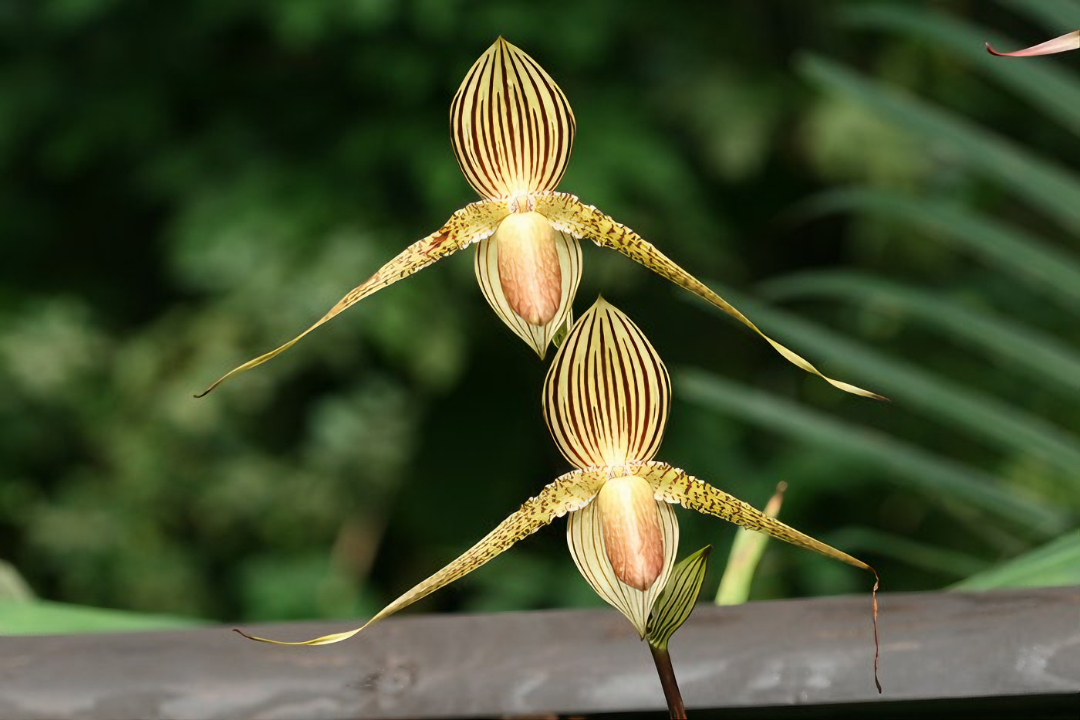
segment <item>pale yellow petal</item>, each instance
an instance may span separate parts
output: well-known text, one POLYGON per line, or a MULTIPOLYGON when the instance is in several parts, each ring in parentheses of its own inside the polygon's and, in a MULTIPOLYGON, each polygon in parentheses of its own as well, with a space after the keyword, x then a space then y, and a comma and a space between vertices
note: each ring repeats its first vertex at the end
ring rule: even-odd
POLYGON ((564 193, 546 193, 535 197, 535 210, 549 219, 555 227, 580 239, 590 238, 599 246, 617 250, 674 283, 695 294, 750 328, 764 339, 787 360, 805 371, 821 377, 832 385, 848 393, 876 399, 886 399, 877 394, 825 376, 802 357, 770 338, 739 311, 668 258, 656 248, 631 230, 593 207, 583 205, 575 196, 564 193))
POLYGON ((525 502, 520 509, 501 523, 479 542, 455 560, 401 596, 360 627, 350 631, 338 633, 300 642, 282 642, 248 635, 238 630, 249 639, 281 645, 321 645, 335 643, 350 638, 374 623, 406 607, 485 564, 520 540, 535 532, 557 518, 581 509, 590 503, 608 477, 606 470, 575 471, 562 476, 544 488, 538 496, 525 502))
POLYGON ((548 372, 542 396, 545 418, 552 435, 564 457, 576 467, 611 466, 651 459, 659 449, 670 407, 670 381, 666 367, 643 333, 625 314, 600 298, 576 323, 561 346, 548 372))
POLYGON ((529 192, 554 190, 565 171, 572 147, 576 128, 574 116, 566 97, 547 73, 528 55, 500 37, 476 62, 467 74, 453 100, 450 113, 452 146, 462 172, 472 187, 483 197, 506 199, 529 192))
POLYGON ((571 553, 580 572, 597 594, 627 617, 641 637, 645 637, 650 612, 656 599, 665 587, 673 567, 679 536, 678 522, 672 509, 667 503, 657 502, 656 507, 664 548, 664 570, 648 590, 643 591, 627 585, 618 579, 606 552, 601 514, 595 502, 582 509, 571 514, 567 526, 567 538, 571 553))
POLYGON ((196 397, 205 396, 229 377, 263 364, 290 348, 310 332, 370 295, 473 243, 481 241, 494 233, 500 223, 509 213, 505 203, 482 201, 467 206, 454 214, 440 230, 411 245, 377 271, 373 276, 351 291, 320 319, 297 337, 274 350, 247 362, 221 377, 196 397))

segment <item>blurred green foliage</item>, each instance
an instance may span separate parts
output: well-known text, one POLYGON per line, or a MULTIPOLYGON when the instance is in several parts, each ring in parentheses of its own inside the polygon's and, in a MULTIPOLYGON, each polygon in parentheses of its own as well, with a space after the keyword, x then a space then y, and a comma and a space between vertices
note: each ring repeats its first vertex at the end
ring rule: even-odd
MULTIPOLYGON (((831 374, 891 394, 893 405, 851 398, 790 367, 758 340, 625 259, 587 245, 579 305, 585 308, 600 290, 640 324, 671 367, 698 367, 673 409, 664 457, 758 506, 786 480, 785 521, 874 562, 887 590, 942 588, 1052 540, 1080 518, 1077 376, 1080 197, 1076 55, 1028 61, 991 61, 979 42, 1024 46, 1077 26, 1075 5, 1063 1, 741 2, 676 5, 598 0, 538 4, 449 0, 42 1, 0 4, 0 556, 15 565, 39 597, 55 601, 231 621, 351 616, 372 612, 456 555, 565 468, 540 416, 539 390, 545 367, 491 313, 476 288, 470 256, 454 257, 362 303, 281 357, 196 402, 191 396, 227 369, 292 337, 406 244, 430 232, 473 197, 449 151, 448 102, 469 65, 500 33, 533 55, 561 85, 575 109, 580 129, 564 188, 629 224, 696 274, 742 288, 762 279, 771 300, 799 301, 788 311, 759 307, 763 325, 831 374)), ((419 608, 489 610, 597 604, 557 533, 541 533, 419 608)), ((868 590, 865 576, 771 543, 752 597, 781 597, 868 590)), ((735 529, 683 513, 684 548, 712 543, 725 556, 735 529)))

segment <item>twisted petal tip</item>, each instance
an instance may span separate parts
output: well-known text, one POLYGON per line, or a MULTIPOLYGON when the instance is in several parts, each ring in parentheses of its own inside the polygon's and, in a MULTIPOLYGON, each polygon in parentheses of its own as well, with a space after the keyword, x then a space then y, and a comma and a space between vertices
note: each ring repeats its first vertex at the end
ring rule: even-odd
POLYGON ((987 41, 986 46, 987 51, 992 55, 999 57, 1030 57, 1053 54, 1080 49, 1080 30, 1073 32, 1031 47, 1008 53, 998 51, 987 41))

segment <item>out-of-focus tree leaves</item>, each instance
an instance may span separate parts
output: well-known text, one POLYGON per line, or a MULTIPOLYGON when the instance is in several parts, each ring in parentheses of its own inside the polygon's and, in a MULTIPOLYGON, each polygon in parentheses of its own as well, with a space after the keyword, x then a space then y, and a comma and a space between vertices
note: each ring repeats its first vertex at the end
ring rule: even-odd
POLYGON ((1066 586, 1080 584, 1080 533, 1072 531, 1055 540, 992 568, 974 574, 952 587, 961 590, 980 590, 1009 587, 1066 586))

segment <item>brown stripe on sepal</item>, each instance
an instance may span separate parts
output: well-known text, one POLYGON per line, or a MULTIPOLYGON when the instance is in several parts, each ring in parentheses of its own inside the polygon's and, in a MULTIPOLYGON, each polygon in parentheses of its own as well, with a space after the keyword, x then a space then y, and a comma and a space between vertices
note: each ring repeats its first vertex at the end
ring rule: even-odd
POLYGON ((576 123, 568 101, 556 83, 532 58, 500 37, 472 66, 451 103, 450 116, 452 146, 459 165, 468 182, 481 196, 491 199, 508 199, 520 194, 554 190, 565 172, 574 140, 576 123))
POLYGON ((545 417, 554 440, 567 460, 577 467, 612 466, 649 460, 654 457, 661 443, 670 405, 670 381, 666 367, 643 333, 626 315, 601 298, 575 324, 560 348, 548 373, 542 397, 545 417))

